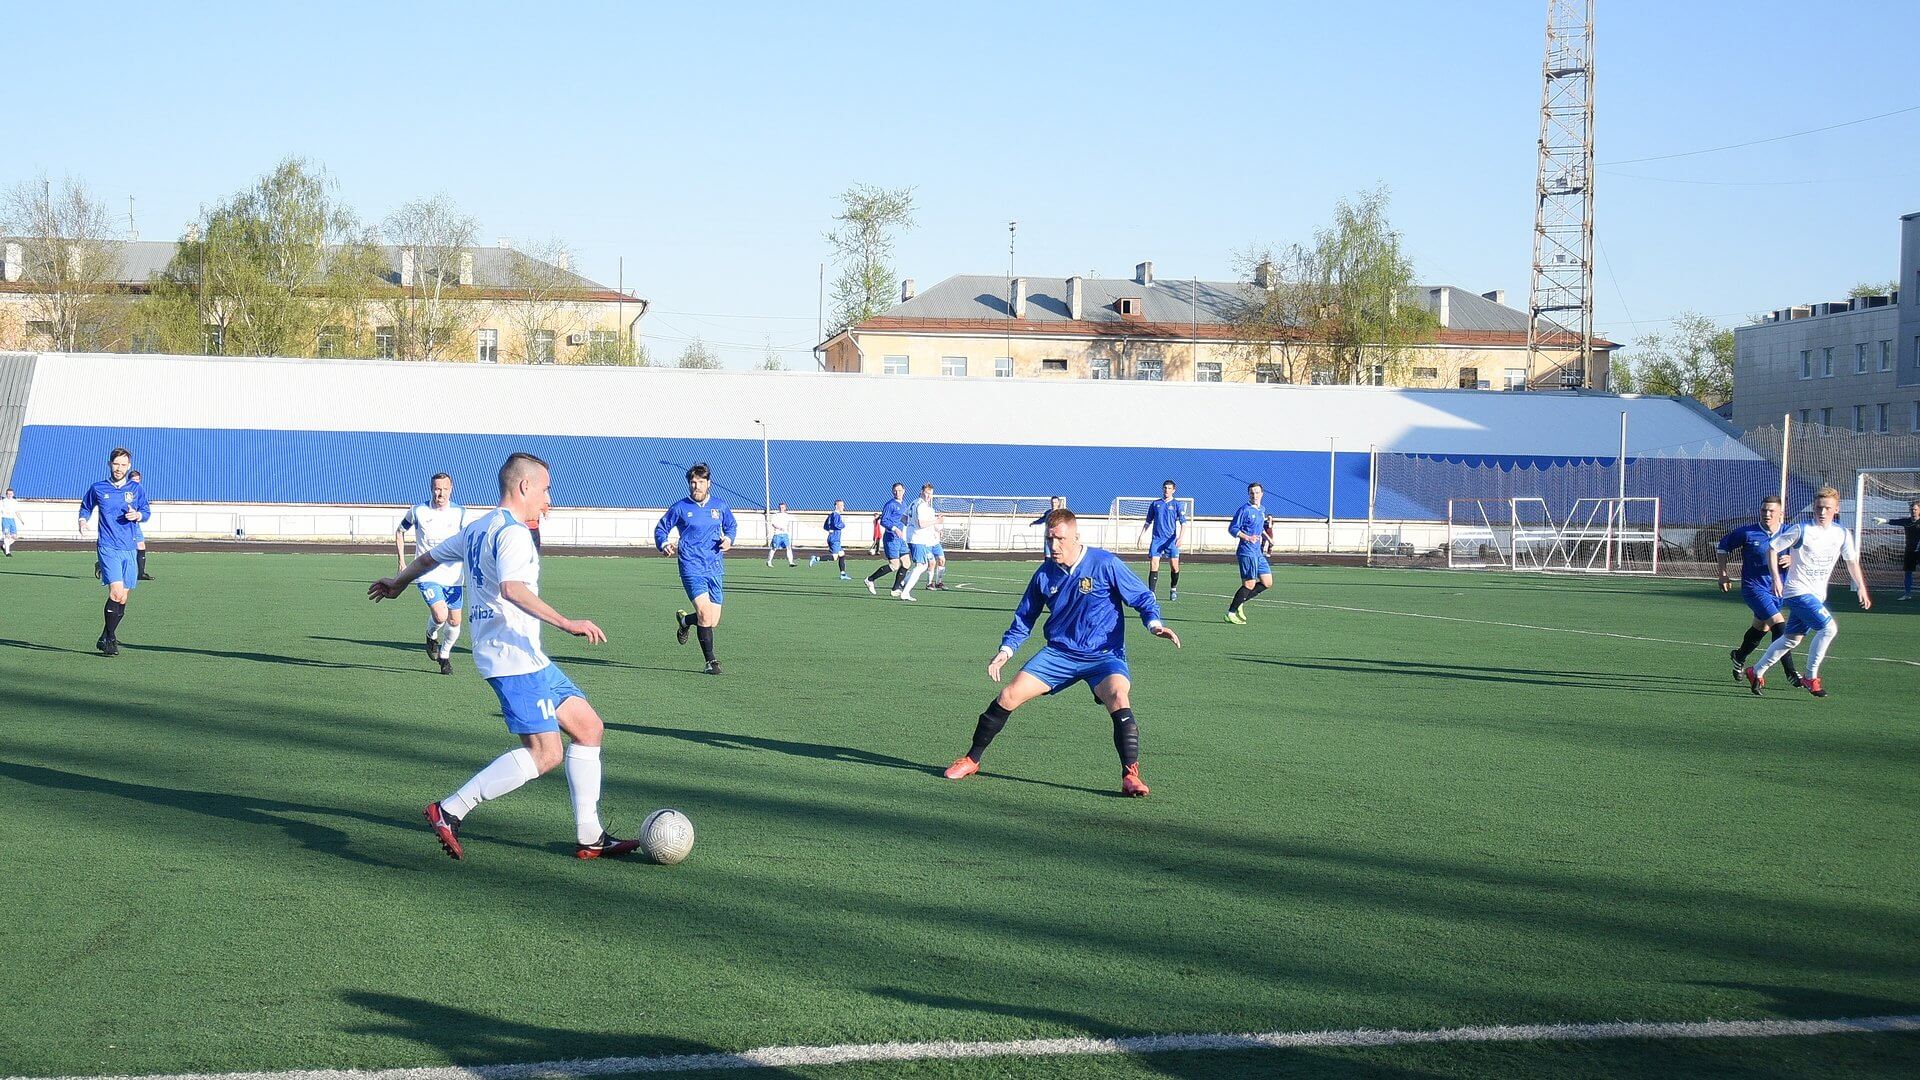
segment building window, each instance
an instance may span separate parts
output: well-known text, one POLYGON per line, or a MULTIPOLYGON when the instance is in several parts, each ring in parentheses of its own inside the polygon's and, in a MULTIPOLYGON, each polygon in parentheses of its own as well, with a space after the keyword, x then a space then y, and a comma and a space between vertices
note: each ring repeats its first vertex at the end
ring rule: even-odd
POLYGON ((1891 371, 1892 363, 1892 341, 1888 339, 1879 341, 1879 356, 1878 371, 1891 371))
POLYGON ((375 331, 375 354, 377 358, 392 359, 396 357, 396 341, 395 326, 378 326, 375 331))
POLYGON ((1823 434, 1831 434, 1833 430, 1833 419, 1832 414, 1834 410, 1830 407, 1823 407, 1820 412, 1820 423, 1823 434))
POLYGON ((340 348, 344 335, 343 328, 336 326, 324 326, 318 331, 315 356, 322 358, 332 358, 341 355, 340 348))
POLYGON ((1095 380, 1107 380, 1113 378, 1111 358, 1101 357, 1089 360, 1088 377, 1095 380))
POLYGON ((1508 368, 1504 370, 1505 382, 1505 389, 1509 390, 1524 389, 1526 384, 1526 368, 1508 368))
POLYGON ((965 356, 944 356, 941 360, 941 375, 946 376, 966 376, 968 372, 968 362, 965 356))
POLYGON ((1463 389, 1475 389, 1480 385, 1477 367, 1462 367, 1459 372, 1457 386, 1463 389))
POLYGON ((498 362, 498 330, 494 328, 484 328, 476 331, 476 362, 489 364, 498 362))
POLYGON ((1387 364, 1376 364, 1367 369, 1367 386, 1387 386, 1387 364))
POLYGON ((1855 343, 1855 374, 1866 373, 1868 369, 1867 362, 1867 347, 1865 343, 1855 343))
POLYGON ((556 333, 551 330, 539 329, 530 332, 527 345, 527 359, 529 364, 552 364, 555 360, 555 347, 556 333))
POLYGON ((1065 373, 1068 369, 1067 359, 1062 358, 1044 358, 1041 362, 1041 368, 1043 372, 1054 372, 1065 373))
POLYGON ((620 333, 614 330, 589 330, 587 334, 587 361, 593 363, 613 363, 621 360, 620 333))
POLYGON ((1257 363, 1255 369, 1253 382, 1267 384, 1278 384, 1284 382, 1281 366, 1276 363, 1257 363))
POLYGON ((1856 405, 1852 407, 1853 417, 1853 432, 1858 433, 1866 433, 1866 405, 1856 405))
POLYGON ((1811 409, 1802 409, 1800 413, 1800 421, 1802 426, 1805 427, 1811 423, 1811 409))
POLYGON ((1890 403, 1878 403, 1876 407, 1876 431, 1880 433, 1890 433, 1890 403))
POLYGON ((886 355, 883 359, 883 375, 907 375, 909 371, 909 358, 905 355, 886 355))
POLYGON ((25 323, 28 334, 36 340, 48 343, 52 343, 55 336, 54 325, 52 321, 32 320, 25 323))
POLYGON ((1438 369, 1435 367, 1414 367, 1412 373, 1414 378, 1418 380, 1437 380, 1438 376, 1438 369))
POLYGON ((1195 366, 1195 381, 1218 383, 1222 381, 1222 368, 1220 362, 1198 362, 1195 366))
POLYGON ((1163 360, 1156 358, 1146 358, 1136 361, 1134 379, 1142 381, 1163 381, 1164 369, 1163 360))
POLYGON ((1800 378, 1807 379, 1812 377, 1811 354, 1810 350, 1802 350, 1800 353, 1800 378))
POLYGON ((1912 420, 1911 427, 1914 432, 1920 433, 1920 401, 1913 402, 1912 420))
POLYGON ((1822 365, 1821 378, 1831 378, 1834 374, 1833 357, 1833 347, 1823 347, 1822 352, 1822 365))
POLYGON ((207 324, 203 329, 203 346, 205 355, 222 355, 224 347, 224 337, 223 328, 216 324, 207 324))
POLYGON ((1014 374, 1012 357, 995 357, 994 362, 994 377, 1009 378, 1014 374))

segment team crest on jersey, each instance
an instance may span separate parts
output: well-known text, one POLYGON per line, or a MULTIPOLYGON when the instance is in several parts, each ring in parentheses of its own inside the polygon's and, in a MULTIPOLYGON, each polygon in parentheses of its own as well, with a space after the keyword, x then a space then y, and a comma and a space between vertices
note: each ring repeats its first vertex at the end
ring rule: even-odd
POLYGON ((718 509, 709 510, 710 515, 713 520, 719 520, 721 515, 718 509))
POLYGON ((1087 577, 1083 577, 1079 580, 1078 587, 1078 591, 1084 595, 1090 594, 1093 590, 1093 583, 1091 579, 1087 577))
POLYGON ((131 504, 133 493, 129 490, 122 493, 123 498, 123 502, 131 504))

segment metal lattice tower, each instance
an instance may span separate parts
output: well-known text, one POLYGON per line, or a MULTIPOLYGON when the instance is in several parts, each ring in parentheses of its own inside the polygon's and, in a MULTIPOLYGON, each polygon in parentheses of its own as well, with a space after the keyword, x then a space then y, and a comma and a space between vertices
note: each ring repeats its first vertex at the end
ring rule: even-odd
POLYGON ((1530 372, 1547 370, 1546 352, 1578 351, 1576 356, 1559 363, 1558 386, 1585 387, 1591 366, 1593 331, 1593 264, 1594 260, 1593 171, 1593 0, 1548 0, 1538 161, 1528 343, 1530 372))

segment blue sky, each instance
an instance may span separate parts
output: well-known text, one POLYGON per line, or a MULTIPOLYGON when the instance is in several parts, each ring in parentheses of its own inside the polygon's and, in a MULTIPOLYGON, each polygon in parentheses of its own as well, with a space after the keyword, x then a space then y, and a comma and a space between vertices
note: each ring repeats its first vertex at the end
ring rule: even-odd
MULTIPOLYGON (((622 256, 627 285, 656 304, 643 325, 655 355, 671 358, 698 334, 739 367, 783 347, 789 367, 811 364, 819 264, 837 192, 854 183, 914 186, 920 219, 898 244, 897 273, 928 285, 951 274, 1003 272, 1009 219, 1018 219, 1021 273, 1124 275, 1149 258, 1160 277, 1228 278, 1236 249, 1306 239, 1339 198, 1382 183, 1423 282, 1506 291, 1522 307, 1528 285, 1544 0, 1469 3, 1072 4, 436 4, 12 6, 1 17, 14 78, 0 186, 48 173, 78 176, 119 206, 134 195, 142 238, 172 238, 195 214, 294 153, 326 165, 361 216, 375 220, 409 198, 445 191, 479 221, 483 239, 558 236, 574 246, 586 274, 613 285, 622 256)), ((1749 312, 1843 296, 1851 283, 1895 276, 1898 215, 1920 209, 1920 111, 1744 149, 1611 167, 1610 162, 1756 140, 1920 105, 1912 64, 1920 4, 1663 3, 1602 0, 1597 23, 1597 328, 1627 342, 1686 309, 1738 323, 1749 312)))

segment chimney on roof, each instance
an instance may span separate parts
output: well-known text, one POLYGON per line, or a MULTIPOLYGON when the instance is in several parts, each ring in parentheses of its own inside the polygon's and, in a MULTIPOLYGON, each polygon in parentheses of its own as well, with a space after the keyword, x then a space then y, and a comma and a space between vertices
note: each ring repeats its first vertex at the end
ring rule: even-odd
POLYGON ((510 237, 501 236, 496 239, 496 247, 504 249, 511 249, 513 245, 510 237))
POLYGON ((1144 261, 1136 265, 1136 281, 1142 285, 1151 285, 1153 281, 1153 264, 1149 261, 1144 261))
POLYGON ((1026 318, 1027 302, 1027 282, 1025 278, 1014 278, 1011 284, 1012 288, 1011 310, 1013 318, 1022 319, 1026 318))
POLYGON ((201 230, 198 223, 188 224, 184 234, 184 241, 190 243, 198 243, 201 239, 201 230))
POLYGON ((1259 288, 1270 290, 1275 287, 1275 280, 1274 269, 1271 261, 1262 259, 1256 266, 1254 273, 1254 284, 1259 288))
POLYGON ((474 283, 474 254, 469 251, 462 251, 459 255, 458 278, 458 285, 471 287, 474 283))
POLYGON ((403 248, 400 253, 400 277, 399 284, 403 287, 410 287, 414 284, 415 270, 415 251, 411 248, 403 248))
POLYGON ((901 287, 901 302, 904 303, 913 299, 915 295, 915 283, 914 279, 909 278, 902 280, 901 287))
POLYGON ((1482 294, 1483 299, 1486 299, 1498 305, 1504 306, 1505 302, 1505 290, 1496 289, 1482 294))
POLYGON ((22 277, 23 248, 19 242, 5 242, 4 249, 0 251, 0 278, 7 282, 19 282, 22 277))
POLYGON ((1449 326, 1450 316, 1450 301, 1449 288, 1445 286, 1429 289, 1429 307, 1437 319, 1438 325, 1442 328, 1449 326))
POLYGON ((1082 318, 1084 302, 1084 280, 1079 276, 1072 276, 1067 281, 1067 303, 1069 319, 1077 321, 1082 318))
POLYGON ((561 251, 556 258, 556 264, 561 271, 571 272, 571 252, 561 251))

